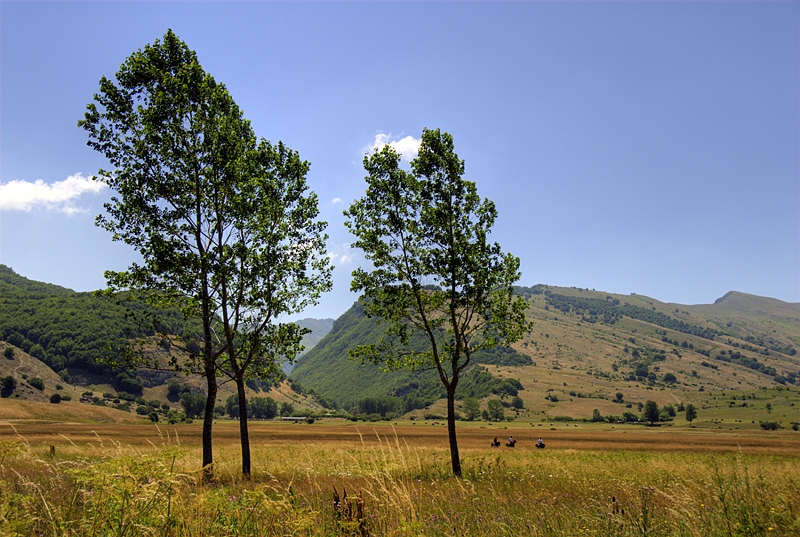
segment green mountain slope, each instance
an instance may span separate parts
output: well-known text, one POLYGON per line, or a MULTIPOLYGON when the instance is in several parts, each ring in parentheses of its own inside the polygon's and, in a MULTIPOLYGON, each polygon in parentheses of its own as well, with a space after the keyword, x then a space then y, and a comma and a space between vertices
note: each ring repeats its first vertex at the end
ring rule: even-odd
MULTIPOLYGON (((419 408, 422 403, 429 404, 445 395, 435 370, 383 372, 375 364, 357 364, 348 359, 348 350, 358 345, 373 343, 380 339, 384 331, 383 325, 365 316, 362 306, 357 301, 349 310, 335 321, 329 333, 310 351, 299 359, 292 373, 292 378, 326 398, 342 403, 352 402, 360 399, 387 396, 407 398, 409 408, 419 408)), ((503 385, 503 381, 485 373, 480 367, 471 369, 461 381, 457 393, 460 397, 483 396, 502 390, 515 391, 503 385)), ((476 364, 487 364, 507 366, 531 365, 531 359, 510 348, 499 348, 491 352, 476 353, 472 360, 476 364)), ((412 348, 422 350, 426 349, 426 341, 420 337, 411 341, 412 348)))
POLYGON ((30 280, 19 275, 8 267, 0 264, 0 338, 39 359, 54 370, 79 369, 100 373, 108 372, 107 368, 98 362, 109 354, 108 348, 117 348, 124 345, 129 335, 139 336, 143 333, 125 320, 125 310, 107 298, 94 297, 91 293, 78 293, 58 286, 30 280))
MULTIPOLYGON (((800 343, 800 305, 731 292, 713 305, 687 306, 663 303, 642 295, 618 295, 581 289, 539 285, 515 290, 529 301, 528 318, 534 322, 533 332, 514 345, 506 359, 484 359, 475 374, 491 375, 494 381, 517 379, 526 390, 519 392, 530 412, 551 415, 591 416, 593 406, 605 414, 622 414, 616 394, 621 393, 625 402, 655 398, 662 404, 688 399, 700 392, 755 389, 800 384, 800 362, 796 350, 800 343)), ((357 303, 334 323, 330 333, 297 363, 291 377, 326 397, 343 403, 365 397, 416 396, 428 401, 442 395, 437 379, 428 372, 382 372, 377 366, 356 364, 347 359, 347 350, 355 345, 376 341, 382 333, 381 326, 366 318, 357 303)), ((479 397, 490 397, 491 389, 470 392, 479 397)))

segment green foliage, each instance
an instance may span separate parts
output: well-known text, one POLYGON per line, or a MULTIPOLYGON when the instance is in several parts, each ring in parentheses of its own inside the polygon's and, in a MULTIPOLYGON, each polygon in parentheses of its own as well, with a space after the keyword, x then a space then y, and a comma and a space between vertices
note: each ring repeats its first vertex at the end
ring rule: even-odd
POLYGON ((520 277, 518 257, 502 253, 497 243, 490 244, 487 239, 497 215, 494 204, 487 199, 481 201, 474 183, 463 180, 464 164, 455 153, 452 135, 425 128, 417 157, 411 163, 411 174, 399 168, 400 156, 388 145, 363 160, 368 173, 366 195, 353 203, 345 213, 347 226, 357 239, 352 245, 362 250, 374 270, 355 269, 350 289, 364 294, 364 307, 368 316, 383 320, 387 325, 380 341, 350 349, 348 354, 356 362, 382 364, 387 370, 431 368, 435 370, 446 392, 448 432, 452 467, 455 476, 461 476, 455 425, 455 400, 458 383, 476 351, 492 349, 501 344, 516 341, 530 326, 525 320, 526 301, 520 297, 514 299, 512 286, 520 277), (426 341, 422 347, 411 346, 411 337, 420 333, 426 341))
MULTIPOLYGON (((277 317, 301 311, 331 287, 329 259, 325 251, 326 223, 317 221, 317 195, 308 192, 305 177, 310 165, 280 142, 276 145, 258 139, 225 87, 204 72, 195 54, 170 29, 163 39, 130 55, 117 72, 115 81, 102 77, 99 90, 79 125, 88 133, 88 145, 104 155, 114 168, 99 171, 95 179, 109 186, 115 194, 96 223, 136 250, 145 262, 122 272, 107 271, 108 292, 127 302, 146 302, 148 309, 128 308, 137 325, 152 330, 167 348, 176 346, 188 353, 188 359, 169 361, 173 370, 204 374, 208 385, 208 406, 204 414, 204 469, 211 465, 211 430, 218 375, 231 377, 241 392, 246 378, 270 378, 281 359, 292 360, 301 350, 300 341, 304 331, 294 324, 276 322, 277 317), (200 319, 203 330, 171 338, 160 319, 160 311, 178 308, 185 318, 200 319)), ((125 355, 126 363, 162 368, 147 354, 141 341, 138 348, 125 355)), ((250 474, 246 414, 242 428, 243 474, 250 474)))
POLYGON ((57 404, 61 403, 62 399, 62 397, 59 393, 55 393, 50 396, 50 400, 49 398, 51 404, 57 404))
MULTIPOLYGON (((4 340, 35 352, 44 363, 60 374, 65 381, 70 381, 66 368, 75 368, 101 374, 110 374, 111 368, 103 363, 111 362, 120 350, 127 347, 129 338, 147 336, 149 332, 138 327, 127 318, 125 308, 104 297, 97 297, 89 293, 78 293, 58 286, 32 281, 18 275, 7 266, 0 265, 0 337, 4 340)), ((162 319, 170 331, 178 333, 187 329, 187 325, 176 310, 163 314, 162 319)))
POLYGON ((11 360, 15 359, 15 351, 13 347, 5 347, 3 354, 5 358, 11 360))
POLYGON ((277 402, 270 397, 253 397, 248 406, 248 412, 251 413, 251 417, 257 419, 272 419, 278 415, 278 409, 277 402))
MULTIPOLYGON (((247 400, 247 419, 272 419, 278 415, 278 406, 276 401, 270 397, 254 397, 247 400)), ((227 398, 224 409, 219 409, 233 418, 239 419, 241 415, 240 412, 239 398, 238 393, 232 395, 227 398)))
POLYGON ((504 412, 504 408, 500 400, 496 399, 490 399, 487 403, 487 410, 489 419, 493 421, 502 421, 505 419, 504 412))
POLYGON ((287 402, 283 402, 280 408, 280 415, 283 416, 291 416, 294 412, 294 406, 287 402))
POLYGON ((34 388, 39 390, 42 391, 45 389, 45 385, 43 380, 42 379, 37 377, 34 377, 27 380, 28 384, 34 388))
POLYGON ((690 403, 685 406, 685 419, 689 422, 690 426, 693 421, 697 418, 697 411, 694 405, 690 403))
POLYGON ((190 418, 197 418, 202 415, 206 407, 207 397, 202 394, 183 393, 181 396, 180 401, 186 415, 190 418))
POLYGON ((721 354, 716 357, 716 359, 721 361, 740 365, 770 376, 776 376, 777 372, 774 368, 759 362, 757 358, 744 355, 737 351, 731 350, 729 355, 721 354))
POLYGON ((524 403, 521 397, 517 396, 513 396, 511 403, 511 406, 516 409, 520 409, 524 408, 524 403))
POLYGON ((462 403, 462 407, 466 421, 472 421, 480 417, 480 406, 479 401, 475 398, 465 398, 462 403))
POLYGON ((633 423, 639 421, 639 417, 634 414, 634 413, 627 411, 622 413, 622 417, 625 422, 629 423, 633 423))
POLYGON ((658 405, 655 401, 649 400, 644 403, 642 418, 646 421, 649 421, 651 425, 658 421, 660 416, 660 411, 658 405))

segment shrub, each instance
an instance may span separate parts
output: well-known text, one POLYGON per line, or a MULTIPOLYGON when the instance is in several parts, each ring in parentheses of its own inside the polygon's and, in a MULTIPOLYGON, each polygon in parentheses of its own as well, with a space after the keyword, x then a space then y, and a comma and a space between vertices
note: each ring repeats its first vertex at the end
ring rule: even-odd
POLYGON ((43 380, 37 377, 35 377, 28 380, 28 384, 33 387, 41 391, 43 391, 45 387, 43 380))
POLYGON ((50 403, 53 404, 60 404, 60 403, 62 399, 61 395, 57 393, 55 393, 50 396, 50 403))
POLYGON ((6 359, 13 360, 15 357, 15 352, 13 347, 6 347, 4 350, 4 356, 6 359))
POLYGON ((63 369, 59 371, 58 370, 58 374, 62 379, 63 381, 69 383, 71 379, 71 377, 69 373, 66 368, 63 369))
POLYGON ((772 421, 760 421, 759 423, 762 429, 765 430, 777 430, 781 428, 778 422, 772 421))
POLYGON ((2 379, 2 387, 1 392, 3 397, 8 397, 16 388, 16 380, 13 376, 9 375, 2 379))

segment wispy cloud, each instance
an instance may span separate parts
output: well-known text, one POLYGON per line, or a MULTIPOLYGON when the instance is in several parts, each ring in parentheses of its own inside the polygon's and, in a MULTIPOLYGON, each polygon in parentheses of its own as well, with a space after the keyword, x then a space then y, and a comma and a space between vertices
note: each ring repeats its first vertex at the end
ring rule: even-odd
POLYGON ((393 135, 389 134, 380 133, 376 135, 373 143, 365 147, 365 152, 370 153, 375 150, 379 151, 386 145, 390 146, 401 155, 401 161, 409 162, 417 156, 422 139, 416 139, 411 135, 398 139, 393 139, 393 135))
POLYGON ((337 197, 336 197, 332 199, 331 203, 334 204, 339 204, 343 202, 341 198, 337 197))
POLYGON ((59 211, 69 215, 88 211, 86 209, 75 205, 79 198, 86 193, 97 194, 107 188, 104 183, 87 178, 78 173, 64 180, 48 184, 41 180, 31 182, 16 180, 0 185, 0 208, 6 211, 13 210, 30 211, 34 209, 42 209, 59 211))
POLYGON ((328 243, 328 252, 327 254, 332 264, 336 266, 345 265, 353 261, 357 253, 351 249, 350 244, 345 243, 337 245, 328 243))

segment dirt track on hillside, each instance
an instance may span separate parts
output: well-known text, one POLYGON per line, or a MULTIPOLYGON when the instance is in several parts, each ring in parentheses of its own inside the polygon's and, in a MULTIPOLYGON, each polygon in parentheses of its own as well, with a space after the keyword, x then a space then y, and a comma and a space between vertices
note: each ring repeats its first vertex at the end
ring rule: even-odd
MULTIPOLYGON (((640 451, 726 453, 800 455, 800 443, 797 434, 755 431, 715 432, 710 431, 680 432, 635 428, 607 431, 550 430, 517 428, 501 429, 466 427, 457 429, 460 449, 492 450, 489 445, 495 435, 504 444, 510 434, 519 441, 515 450, 533 450, 539 435, 543 438, 549 450, 640 451)), ((445 426, 424 424, 395 426, 345 423, 331 425, 322 423, 304 424, 253 422, 249 427, 251 446, 296 444, 300 445, 333 444, 340 446, 378 445, 382 443, 447 448, 448 438, 445 426)), ((76 424, 30 424, 0 425, 0 440, 23 439, 32 445, 94 444, 110 442, 136 446, 179 442, 181 446, 188 448, 201 445, 202 425, 196 423, 189 425, 76 424)), ((213 434, 215 448, 239 442, 238 423, 225 422, 214 426, 213 434)))

